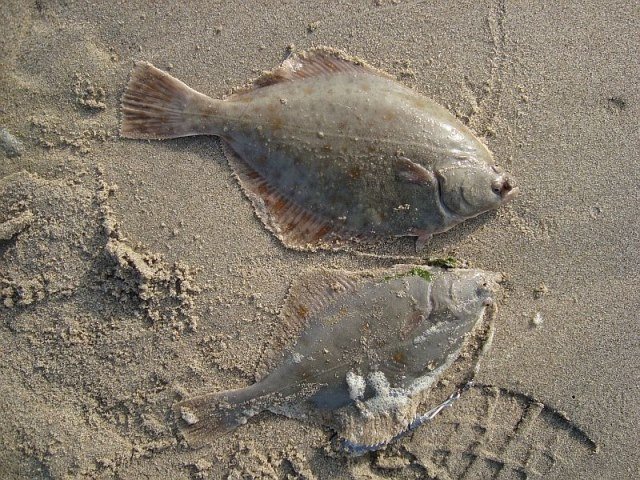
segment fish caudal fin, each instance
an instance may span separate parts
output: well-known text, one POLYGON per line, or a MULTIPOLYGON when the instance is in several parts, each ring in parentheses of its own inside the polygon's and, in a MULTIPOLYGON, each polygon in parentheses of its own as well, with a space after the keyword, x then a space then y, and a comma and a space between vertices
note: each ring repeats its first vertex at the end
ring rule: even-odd
POLYGON ((174 411, 181 420, 181 431, 190 446, 196 448, 204 446, 217 438, 230 432, 236 428, 246 423, 249 418, 263 410, 257 406, 252 401, 259 397, 255 393, 254 386, 245 388, 203 395, 179 403, 174 406, 174 411))
POLYGON ((137 139, 163 139, 204 134, 216 134, 220 129, 217 125, 221 121, 219 112, 222 101, 212 99, 192 89, 176 78, 146 62, 138 62, 133 70, 122 99, 122 119, 120 132, 123 137, 137 139))

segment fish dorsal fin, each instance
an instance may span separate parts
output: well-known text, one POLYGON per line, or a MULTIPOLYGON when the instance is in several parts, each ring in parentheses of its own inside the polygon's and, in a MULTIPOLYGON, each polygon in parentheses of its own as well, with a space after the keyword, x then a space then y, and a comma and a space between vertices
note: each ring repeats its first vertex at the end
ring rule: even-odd
POLYGON ((318 47, 305 51, 294 53, 278 67, 270 72, 266 72, 254 82, 254 87, 263 87, 284 82, 289 82, 314 77, 341 73, 354 74, 364 74, 375 75, 387 78, 393 78, 388 74, 381 71, 359 59, 351 56, 339 50, 326 47, 318 47))
POLYGON ((287 323, 306 325, 308 318, 314 314, 321 312, 324 308, 338 297, 349 292, 353 292, 362 277, 357 274, 340 270, 314 269, 299 276, 291 286, 283 310, 283 316, 287 323))
POLYGON ((344 247, 350 242, 357 242, 375 239, 375 234, 351 232, 341 226, 339 220, 333 220, 312 212, 290 199, 281 194, 265 179, 227 145, 222 145, 228 160, 244 192, 250 199, 255 209, 257 215, 267 228, 279 238, 287 247, 297 250, 314 251, 321 249, 337 250, 344 247))
POLYGON ((313 269, 299 275, 290 286, 280 317, 274 327, 268 349, 263 355, 258 368, 258 375, 264 375, 279 362, 284 352, 295 344, 297 339, 309 325, 310 320, 317 314, 341 296, 355 291, 364 278, 364 274, 340 270, 320 269, 313 269))

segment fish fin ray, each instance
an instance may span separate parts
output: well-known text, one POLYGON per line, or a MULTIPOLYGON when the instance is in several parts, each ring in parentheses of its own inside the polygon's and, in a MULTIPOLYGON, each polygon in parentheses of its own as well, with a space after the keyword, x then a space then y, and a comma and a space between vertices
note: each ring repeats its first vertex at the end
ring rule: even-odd
POLYGON ((265 87, 276 84, 306 79, 319 76, 341 73, 376 75, 385 78, 394 79, 391 75, 378 69, 355 57, 351 56, 341 50, 320 46, 304 51, 293 53, 278 67, 261 75, 246 89, 236 93, 240 94, 252 89, 265 87))
POLYGON ((194 90, 176 78, 146 62, 137 62, 134 68, 122 98, 120 135, 125 138, 140 139, 166 139, 214 132, 203 130, 203 124, 209 125, 210 121, 202 121, 207 117, 214 117, 217 109, 213 106, 221 103, 194 90))
POLYGON ((281 352, 287 351, 294 346, 296 340, 308 326, 312 317, 326 307, 339 296, 355 291, 358 285, 364 277, 363 273, 348 272, 343 270, 321 269, 314 268, 300 274, 290 286, 278 319, 271 331, 268 350, 260 360, 260 369, 266 372, 275 366, 274 362, 281 358, 281 352))
POLYGON ((306 319, 310 316, 321 311, 336 298, 346 293, 354 291, 359 282, 361 276, 346 271, 325 269, 314 269, 300 275, 292 284, 289 290, 282 313, 286 323, 306 326, 306 319))
POLYGON ((252 202, 257 215, 267 228, 273 233, 289 248, 296 250, 315 251, 319 249, 337 250, 343 248, 347 242, 365 240, 373 237, 365 234, 348 231, 329 219, 311 212, 302 206, 280 194, 275 188, 227 145, 223 145, 228 160, 243 190, 252 202))
POLYGON ((431 232, 427 231, 421 231, 417 233, 416 237, 415 248, 416 252, 422 251, 431 240, 433 236, 431 232))
POLYGON ((410 183, 420 185, 430 185, 437 181, 434 174, 429 170, 420 164, 416 163, 405 157, 398 157, 396 160, 396 173, 399 178, 410 183))
POLYGON ((229 433, 246 422, 249 418, 263 409, 252 408, 251 401, 257 399, 252 394, 254 390, 250 387, 206 394, 188 399, 173 405, 173 411, 179 419, 179 427, 188 444, 194 448, 199 448, 210 443, 218 437, 229 433))

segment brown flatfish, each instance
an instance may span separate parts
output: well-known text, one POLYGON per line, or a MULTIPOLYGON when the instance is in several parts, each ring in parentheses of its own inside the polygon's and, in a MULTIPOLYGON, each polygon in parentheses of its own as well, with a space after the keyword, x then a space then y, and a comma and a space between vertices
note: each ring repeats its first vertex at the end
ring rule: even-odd
POLYGON ((382 448, 408 431, 426 422, 451 403, 473 376, 478 359, 491 337, 492 316, 484 313, 494 302, 501 275, 474 269, 445 269, 412 265, 398 265, 394 268, 360 272, 320 269, 303 274, 292 286, 282 312, 280 326, 286 334, 275 334, 271 346, 274 356, 270 372, 259 382, 241 389, 210 393, 189 399, 176 405, 175 410, 180 418, 184 435, 191 446, 201 446, 236 428, 258 413, 267 410, 293 418, 326 426, 337 432, 337 443, 341 450, 357 455, 382 448), (436 383, 446 377, 448 381, 438 390, 436 383))
POLYGON ((279 68, 260 76, 253 84, 221 100, 213 99, 194 90, 168 74, 144 62, 136 64, 123 97, 121 133, 124 137, 142 139, 162 139, 196 135, 217 135, 227 147, 229 161, 244 191, 251 200, 260 219, 287 246, 299 250, 335 249, 361 242, 401 236, 417 236, 416 248, 421 248, 433 234, 445 231, 464 220, 495 208, 514 197, 517 191, 513 178, 496 166, 488 149, 472 132, 444 108, 364 62, 330 48, 318 48, 290 56, 279 68))

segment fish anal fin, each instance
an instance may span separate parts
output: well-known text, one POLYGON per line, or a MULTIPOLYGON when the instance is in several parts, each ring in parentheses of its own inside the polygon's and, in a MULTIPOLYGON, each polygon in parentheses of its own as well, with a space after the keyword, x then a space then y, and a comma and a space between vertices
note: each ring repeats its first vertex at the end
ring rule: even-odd
POLYGON ((367 74, 392 79, 390 75, 373 67, 365 62, 342 51, 328 47, 319 46, 305 51, 293 53, 278 67, 271 71, 265 72, 253 82, 252 88, 259 88, 280 83, 306 79, 314 77, 341 73, 356 74, 367 74))
POLYGON ((416 252, 421 252, 430 241, 433 235, 427 231, 416 231, 415 233, 417 237, 415 242, 415 246, 416 252))
POLYGON ((297 250, 314 251, 320 249, 340 249, 347 241, 359 240, 360 235, 349 232, 334 221, 312 212, 283 195, 233 151, 231 147, 225 145, 224 149, 229 162, 243 190, 252 202, 257 215, 269 230, 277 236, 287 247, 297 250))

